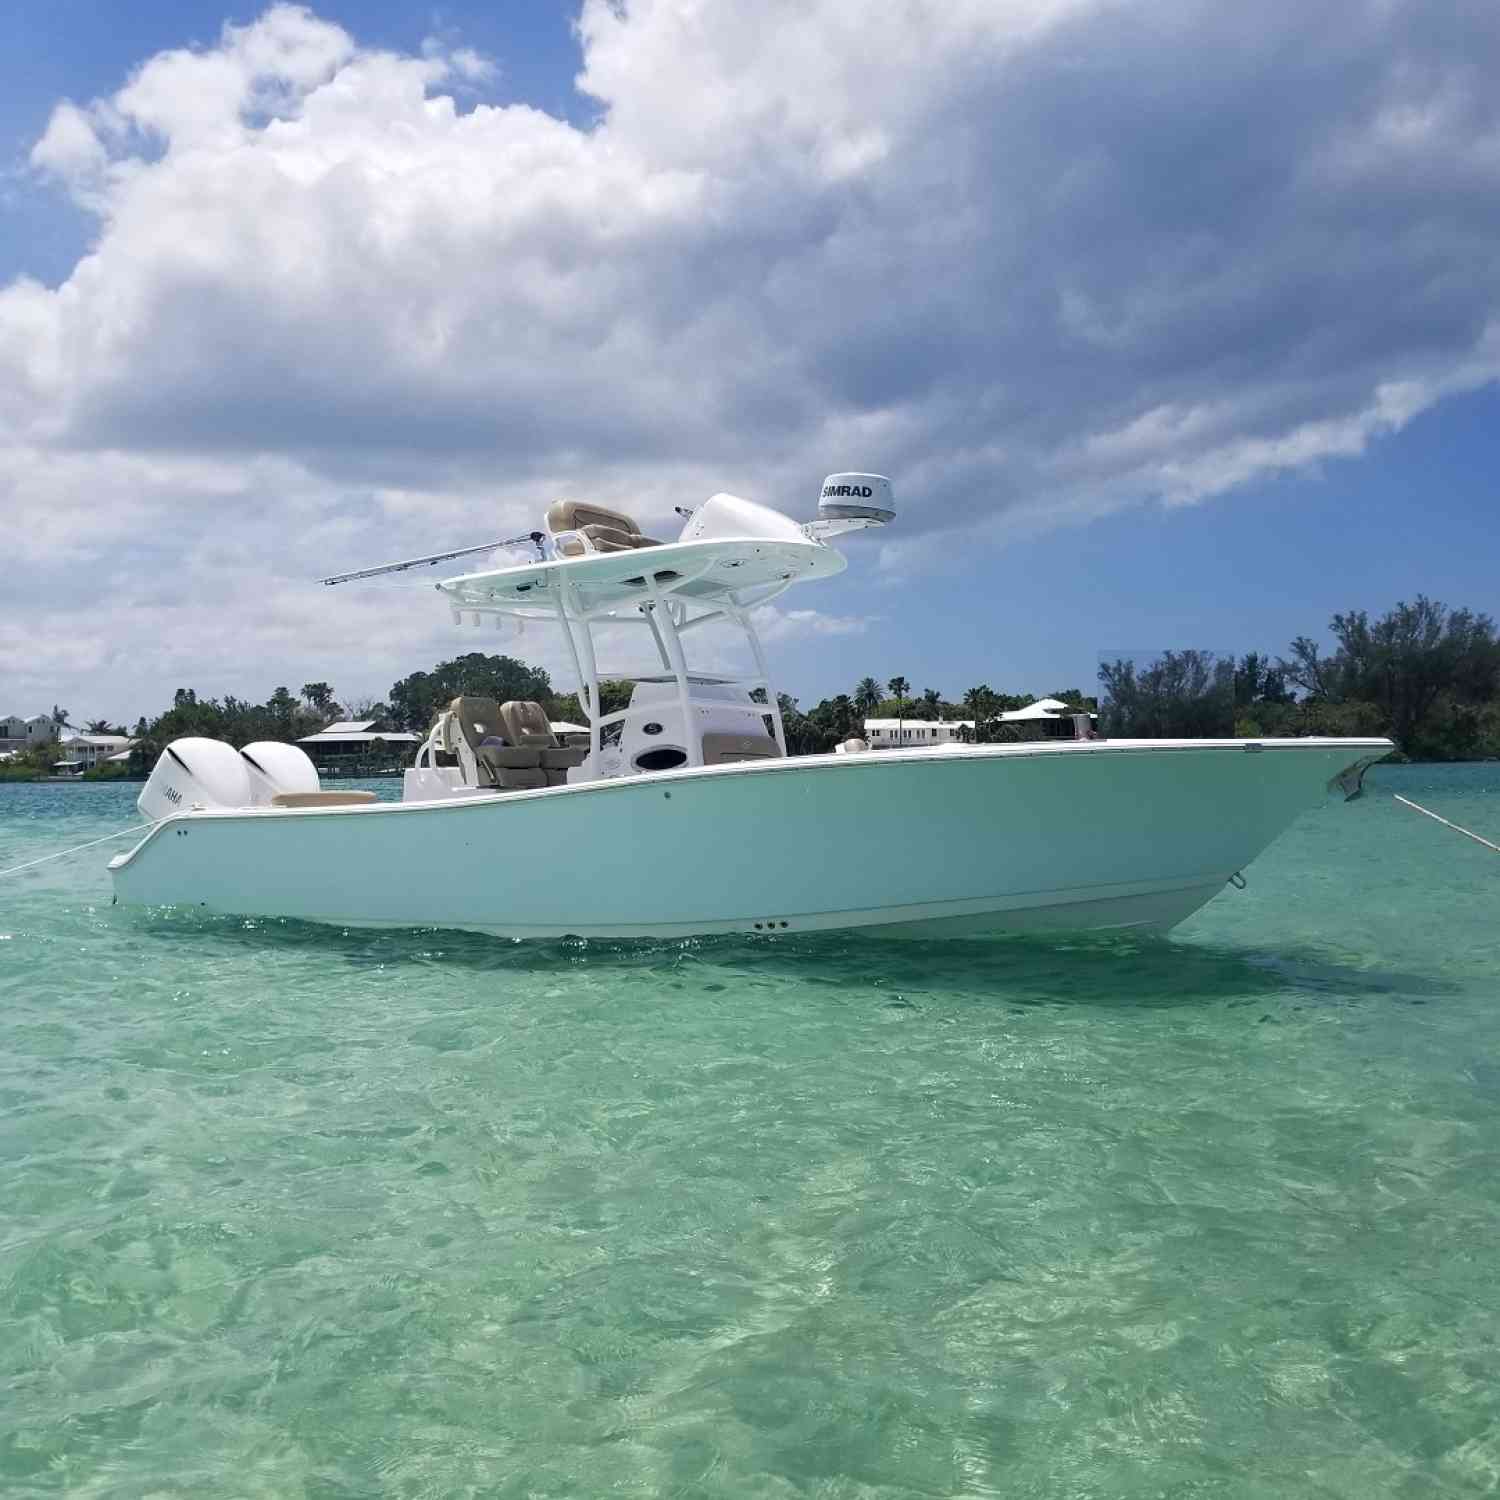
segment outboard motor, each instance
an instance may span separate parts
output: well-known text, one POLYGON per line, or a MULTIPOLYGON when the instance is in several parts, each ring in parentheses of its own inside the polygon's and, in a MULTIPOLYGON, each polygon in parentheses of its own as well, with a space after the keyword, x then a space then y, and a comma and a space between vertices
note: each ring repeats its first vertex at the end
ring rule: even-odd
POLYGON ((248 769, 238 750, 222 741, 189 736, 171 742, 162 753, 136 802, 140 813, 152 823, 178 813, 207 808, 244 808, 253 803, 248 769))
POLYGON ((282 793, 303 793, 321 791, 319 774, 313 762, 299 746, 278 742, 256 742, 242 748, 239 753, 248 773, 252 806, 270 806, 275 795, 282 793))

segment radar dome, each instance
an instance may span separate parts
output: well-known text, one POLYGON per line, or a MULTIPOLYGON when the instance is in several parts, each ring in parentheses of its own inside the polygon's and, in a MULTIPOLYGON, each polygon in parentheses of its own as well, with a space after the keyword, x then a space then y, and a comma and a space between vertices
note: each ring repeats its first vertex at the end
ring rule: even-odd
POLYGON ((895 518, 895 508, 891 482, 886 476, 864 473, 837 473, 826 476, 821 488, 818 507, 819 518, 825 520, 862 520, 883 525, 895 518))

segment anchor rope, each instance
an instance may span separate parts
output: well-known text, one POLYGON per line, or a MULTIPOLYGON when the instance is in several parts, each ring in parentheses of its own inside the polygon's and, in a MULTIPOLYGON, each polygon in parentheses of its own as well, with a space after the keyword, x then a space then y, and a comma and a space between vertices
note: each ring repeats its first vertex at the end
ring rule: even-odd
POLYGON ((147 822, 140 825, 136 825, 79 845, 34 859, 0 871, 0 879, 33 867, 80 852, 121 837, 155 827, 154 823, 147 822))
POLYGON ((1394 800, 1426 816, 1495 852, 1500 855, 1500 846, 1461 826, 1453 823, 1428 809, 1398 794, 1393 794, 1394 800))

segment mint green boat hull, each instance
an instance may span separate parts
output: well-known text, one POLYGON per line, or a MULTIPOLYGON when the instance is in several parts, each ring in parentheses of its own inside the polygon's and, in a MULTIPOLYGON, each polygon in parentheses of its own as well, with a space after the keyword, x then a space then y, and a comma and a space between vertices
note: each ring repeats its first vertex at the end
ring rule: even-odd
POLYGON ((1322 800, 1333 777, 1390 749, 1386 740, 1277 741, 1106 741, 827 756, 731 765, 450 801, 378 804, 366 807, 191 812, 167 818, 111 867, 118 902, 340 924, 471 929, 516 938, 579 936, 669 938, 702 934, 863 929, 882 937, 971 939, 1021 932, 1171 927, 1208 901, 1306 809, 1322 800))

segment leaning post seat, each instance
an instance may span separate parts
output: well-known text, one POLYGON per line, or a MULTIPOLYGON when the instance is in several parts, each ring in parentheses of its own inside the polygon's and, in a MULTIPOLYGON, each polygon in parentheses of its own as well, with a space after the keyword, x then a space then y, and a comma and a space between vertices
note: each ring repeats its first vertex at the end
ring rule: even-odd
POLYGON ((515 745, 537 752, 549 785, 564 784, 568 769, 582 764, 587 756, 587 750, 561 746, 553 733, 545 711, 539 703, 531 700, 510 700, 500 707, 500 713, 506 737, 515 745))
POLYGON ((494 699, 478 696, 458 696, 449 703, 449 712, 453 714, 460 730, 471 749, 477 751, 487 737, 504 736, 504 727, 498 702, 494 699))
POLYGON ((499 704, 493 699, 475 696, 461 696, 451 701, 449 710, 474 757, 479 776, 488 784, 505 789, 539 788, 547 784, 539 750, 529 746, 485 744, 486 739, 509 739, 499 704))
MULTIPOLYGON (((545 518, 548 530, 553 536, 571 532, 579 532, 598 553, 609 553, 663 545, 660 541, 643 535, 635 521, 625 514, 583 502, 559 498, 548 507, 545 518)), ((581 556, 586 549, 575 538, 566 538, 559 550, 565 556, 581 556)))

